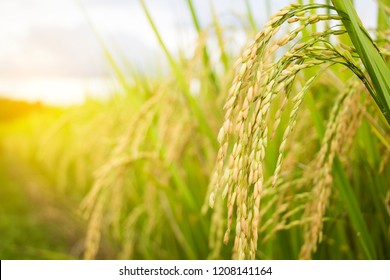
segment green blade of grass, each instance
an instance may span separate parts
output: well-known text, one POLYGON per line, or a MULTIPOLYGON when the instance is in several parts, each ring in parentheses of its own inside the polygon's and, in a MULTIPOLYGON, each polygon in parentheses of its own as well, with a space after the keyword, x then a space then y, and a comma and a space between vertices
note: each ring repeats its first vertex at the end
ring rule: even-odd
MULTIPOLYGON (((213 92, 215 93, 213 94, 218 94, 219 90, 219 87, 217 79, 211 65, 209 55, 207 49, 207 44, 205 44, 203 48, 203 63, 208 73, 209 79, 211 83, 214 88, 213 92)), ((187 0, 187 2, 191 15, 194 24, 199 36, 202 32, 202 29, 201 29, 197 14, 196 15, 195 9, 193 5, 192 0, 187 0)))
POLYGON ((378 3, 378 21, 377 19, 378 26, 378 30, 380 31, 384 31, 390 29, 390 25, 389 18, 386 13, 383 6, 388 7, 390 6, 390 0, 379 0, 378 3))
POLYGON ((358 236, 359 241, 362 246, 363 250, 363 256, 367 259, 377 259, 376 254, 373 243, 359 206, 358 201, 346 176, 342 167, 340 160, 336 157, 334 161, 334 165, 333 170, 335 178, 335 182, 338 189, 343 202, 344 202, 350 219, 353 227, 356 232, 358 236))
POLYGON ((368 33, 362 25, 353 5, 350 0, 332 0, 334 6, 341 17, 344 25, 363 63, 372 82, 373 88, 367 87, 388 122, 390 125, 390 71, 382 57, 375 47, 371 38, 368 33))
POLYGON ((201 130, 205 133, 215 147, 217 147, 216 135, 215 134, 209 125, 204 114, 199 106, 199 105, 190 92, 188 82, 187 82, 183 73, 184 72, 176 63, 168 49, 165 44, 154 22, 144 1, 145 0, 140 0, 141 5, 144 11, 148 21, 153 30, 156 37, 167 58, 172 69, 180 86, 180 88, 183 92, 190 109, 197 119, 201 130))
POLYGON ((177 241, 180 245, 186 254, 188 259, 197 259, 196 254, 194 250, 194 246, 191 246, 191 244, 188 239, 189 239, 189 235, 186 235, 180 225, 177 221, 175 217, 174 213, 170 204, 169 199, 163 192, 160 192, 160 201, 166 217, 169 223, 168 226, 170 226, 173 233, 177 241))
POLYGON ((225 49, 225 46, 223 36, 223 30, 220 24, 212 2, 210 2, 210 8, 212 16, 214 28, 215 28, 216 34, 217 39, 219 48, 221 53, 220 58, 223 64, 224 68, 225 72, 226 70, 227 72, 228 68, 229 59, 225 49))

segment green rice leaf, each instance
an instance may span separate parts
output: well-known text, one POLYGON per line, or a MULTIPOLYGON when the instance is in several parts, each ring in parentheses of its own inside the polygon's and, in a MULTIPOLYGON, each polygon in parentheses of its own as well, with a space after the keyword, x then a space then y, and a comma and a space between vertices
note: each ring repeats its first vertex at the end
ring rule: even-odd
POLYGON ((332 0, 334 5, 342 19, 344 25, 366 69, 368 74, 371 79, 373 88, 367 87, 388 122, 390 125, 390 71, 381 55, 375 46, 369 34, 363 26, 350 0, 332 0))

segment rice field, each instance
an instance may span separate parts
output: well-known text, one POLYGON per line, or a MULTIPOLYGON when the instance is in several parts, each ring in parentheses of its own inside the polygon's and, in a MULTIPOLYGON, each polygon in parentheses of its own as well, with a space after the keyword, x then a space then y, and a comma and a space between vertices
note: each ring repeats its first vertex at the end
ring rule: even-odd
POLYGON ((134 71, 130 78, 121 67, 122 63, 100 42, 121 90, 106 101, 90 99, 81 105, 59 108, 0 99, 0 259, 390 259, 390 132, 389 7, 387 1, 379 1, 377 30, 365 30, 350 1, 329 1, 319 4, 312 0, 293 3, 272 15, 264 27, 255 26, 254 12, 248 3, 243 28, 248 37, 247 45, 233 52, 227 33, 229 27, 222 26, 215 14, 212 26, 201 29, 193 2, 188 0, 188 8, 199 36, 192 57, 170 53, 149 10, 148 1, 141 1, 144 13, 169 64, 170 73, 156 76, 134 71), (210 48, 210 39, 217 44, 210 48))

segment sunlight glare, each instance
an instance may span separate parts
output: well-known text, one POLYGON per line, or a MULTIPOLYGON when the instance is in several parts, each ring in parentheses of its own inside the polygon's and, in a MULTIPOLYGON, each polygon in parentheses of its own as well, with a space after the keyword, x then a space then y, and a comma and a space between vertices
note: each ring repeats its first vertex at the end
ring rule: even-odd
POLYGON ((47 104, 56 105, 64 105, 79 104, 83 102, 87 96, 90 96, 100 98, 107 97, 108 94, 113 91, 109 81, 109 80, 101 78, 79 79, 81 78, 31 78, 22 81, 10 80, 0 81, 0 96, 2 92, 12 92, 13 95, 7 94, 7 96, 17 99, 21 99, 34 102, 41 101, 47 104))

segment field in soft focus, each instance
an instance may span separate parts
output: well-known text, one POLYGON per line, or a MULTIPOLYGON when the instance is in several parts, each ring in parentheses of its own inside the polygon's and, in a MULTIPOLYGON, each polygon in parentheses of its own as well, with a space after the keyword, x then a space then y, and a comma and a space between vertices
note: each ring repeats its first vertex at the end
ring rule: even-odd
MULTIPOLYGON (((60 108, 43 105, 0 99, 0 259, 231 259, 232 241, 224 246, 223 241, 227 210, 221 198, 214 210, 208 208, 208 185, 215 166, 218 149, 217 136, 224 115, 223 106, 234 76, 233 63, 240 54, 227 47, 233 43, 224 34, 229 27, 220 26, 216 17, 209 33, 201 29, 193 56, 175 55, 166 52, 171 70, 169 74, 151 75, 134 72, 132 77, 128 77, 108 51, 107 57, 119 84, 118 92, 106 101, 88 99, 84 104, 60 108), (207 47, 207 38, 213 41, 213 47, 207 47)), ((361 87, 351 112, 360 118, 353 132, 341 137, 346 146, 333 163, 331 193, 325 216, 323 234, 313 259, 390 259, 390 127, 367 92, 361 87)), ((288 143, 281 176, 286 182, 274 188, 269 185, 262 198, 257 259, 297 259, 304 241, 305 226, 309 222, 303 219, 306 204, 313 200, 311 191, 314 186, 303 179, 316 176, 315 163, 333 106, 353 74, 338 66, 327 69, 308 91, 299 114, 294 132, 288 143)), ((274 171, 278 156, 278 150, 292 105, 288 103, 279 127, 268 147, 265 163, 265 177, 269 182, 274 171)), ((256 26, 249 8, 244 27, 249 39, 254 37, 256 26)), ((313 73, 305 71, 297 80, 302 81, 313 73)), ((270 112, 274 114, 280 104, 275 103, 270 112)))

